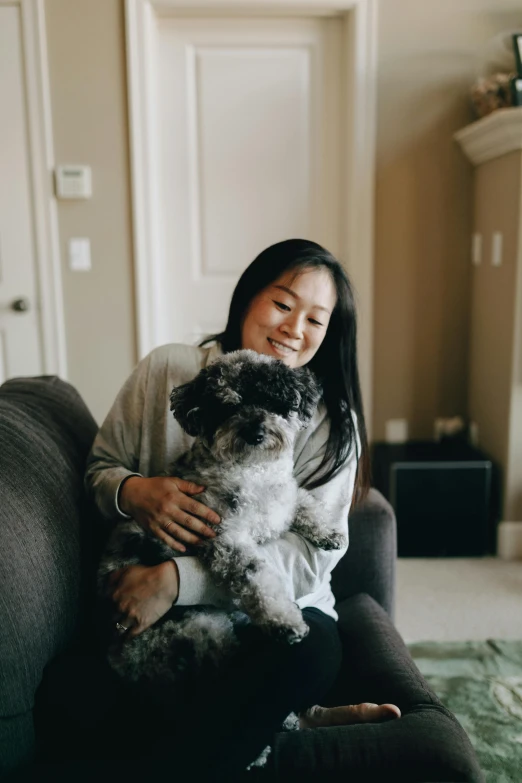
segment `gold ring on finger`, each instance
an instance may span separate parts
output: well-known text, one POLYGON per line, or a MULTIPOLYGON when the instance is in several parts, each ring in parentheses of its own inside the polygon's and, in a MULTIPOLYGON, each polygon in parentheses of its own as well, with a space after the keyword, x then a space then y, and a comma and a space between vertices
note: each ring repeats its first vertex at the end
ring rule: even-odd
POLYGON ((173 524, 173 522, 171 519, 166 525, 164 529, 166 533, 167 531, 168 533, 169 526, 173 524))

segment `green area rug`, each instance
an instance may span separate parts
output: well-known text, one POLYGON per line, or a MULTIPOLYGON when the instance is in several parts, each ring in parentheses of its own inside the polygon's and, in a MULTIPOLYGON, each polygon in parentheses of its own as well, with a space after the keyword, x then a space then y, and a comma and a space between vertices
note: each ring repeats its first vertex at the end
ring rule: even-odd
POLYGON ((409 644, 410 651, 418 667, 441 700, 455 715, 467 733, 476 751, 488 783, 522 783, 522 641, 489 640, 481 642, 430 642, 409 644))

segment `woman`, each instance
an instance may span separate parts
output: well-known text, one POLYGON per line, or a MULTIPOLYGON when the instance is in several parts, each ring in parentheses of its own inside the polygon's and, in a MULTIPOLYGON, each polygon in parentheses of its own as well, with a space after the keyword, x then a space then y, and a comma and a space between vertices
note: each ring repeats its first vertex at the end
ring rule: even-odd
MULTIPOLYGON (((368 487, 368 450, 357 367, 355 306, 352 288, 338 260, 316 243, 297 239, 275 244, 261 253, 244 272, 234 290, 226 330, 197 347, 170 345, 155 350, 140 363, 123 388, 94 442, 85 479, 101 512, 109 518, 129 516, 173 548, 173 559, 154 567, 134 566, 115 573, 112 582, 116 629, 132 637, 146 630, 173 605, 215 604, 225 608, 231 597, 216 586, 196 556, 186 556, 186 547, 215 534, 204 522, 220 523, 216 514, 192 497, 203 489, 176 477, 160 477, 170 463, 188 448, 190 440, 168 411, 167 399, 172 387, 188 381, 219 353, 245 348, 279 358, 290 367, 309 366, 317 375, 323 387, 323 400, 312 421, 296 442, 294 473, 299 484, 313 492, 346 525, 353 498, 362 499, 368 487)), ((288 592, 301 608, 311 632, 302 643, 290 646, 257 636, 255 628, 245 636, 240 654, 220 683, 205 683, 203 692, 194 697, 191 719, 197 722, 205 709, 219 710, 221 730, 202 744, 207 753, 202 769, 211 762, 215 774, 229 781, 262 751, 289 712, 300 711, 302 728, 400 717, 400 711, 393 705, 353 705, 328 709, 313 706, 324 698, 340 667, 341 652, 329 575, 346 550, 325 552, 317 549, 292 531, 281 538, 264 546, 264 554, 286 576, 288 592)), ((185 705, 177 707, 190 724, 185 705)))

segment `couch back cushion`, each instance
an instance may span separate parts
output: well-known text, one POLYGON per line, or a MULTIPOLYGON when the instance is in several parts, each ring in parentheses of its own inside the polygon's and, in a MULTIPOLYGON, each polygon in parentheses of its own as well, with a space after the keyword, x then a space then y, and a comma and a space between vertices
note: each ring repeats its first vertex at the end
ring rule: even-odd
POLYGON ((47 662, 68 643, 76 628, 81 591, 83 480, 85 460, 97 429, 96 423, 79 395, 72 386, 53 376, 9 380, 0 387, 0 707, 0 721, 32 709, 36 690, 47 662))

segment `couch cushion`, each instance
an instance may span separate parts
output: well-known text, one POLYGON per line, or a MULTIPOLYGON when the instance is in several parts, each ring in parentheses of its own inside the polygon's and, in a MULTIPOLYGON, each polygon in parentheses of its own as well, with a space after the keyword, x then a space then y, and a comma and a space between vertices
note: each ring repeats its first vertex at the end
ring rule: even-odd
MULTIPOLYGON (((83 494, 83 474, 86 457, 97 429, 94 419, 73 387, 54 376, 10 380, 0 387, 0 709, 0 732, 5 728, 5 720, 18 718, 33 707, 35 690, 40 682, 44 666, 69 641, 75 630, 81 593, 81 522, 83 494)), ((0 771, 22 760, 31 744, 26 737, 18 746, 9 743, 11 756, 0 759, 0 771)))

